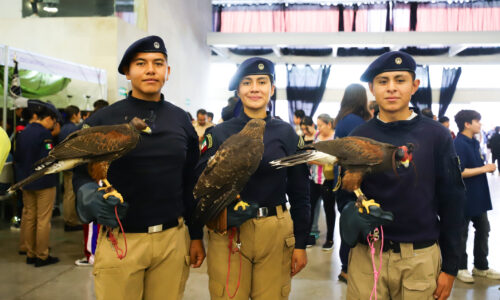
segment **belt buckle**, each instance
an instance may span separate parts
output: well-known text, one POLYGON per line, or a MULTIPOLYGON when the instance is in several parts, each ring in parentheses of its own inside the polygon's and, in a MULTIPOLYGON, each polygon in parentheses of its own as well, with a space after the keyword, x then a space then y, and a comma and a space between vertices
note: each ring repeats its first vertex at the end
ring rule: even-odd
POLYGON ((256 218, 258 218, 267 217, 269 213, 268 208, 266 207, 259 207, 258 209, 256 218))
POLYGON ((161 232, 163 229, 163 225, 161 224, 157 225, 151 226, 148 227, 148 233, 152 233, 161 232))

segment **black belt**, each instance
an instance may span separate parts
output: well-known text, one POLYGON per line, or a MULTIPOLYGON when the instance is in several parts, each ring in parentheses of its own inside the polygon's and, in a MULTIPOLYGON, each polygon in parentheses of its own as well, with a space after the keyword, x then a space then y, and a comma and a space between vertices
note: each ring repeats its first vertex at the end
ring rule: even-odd
POLYGON ((178 219, 174 219, 174 220, 161 224, 154 225, 150 226, 139 227, 129 228, 125 228, 125 232, 130 233, 154 233, 159 232, 175 227, 179 225, 179 223, 178 219))
MULTIPOLYGON (((396 242, 388 240, 384 240, 383 252, 385 252, 391 250, 395 253, 401 253, 400 242, 396 242)), ((416 250, 426 248, 432 246, 437 242, 435 241, 424 241, 420 242, 413 242, 413 249, 416 250)), ((367 241, 363 241, 360 243, 367 245, 367 241)))
POLYGON ((275 216, 277 215, 277 207, 281 206, 283 212, 287 210, 287 208, 286 204, 282 204, 280 205, 269 207, 259 207, 256 218, 260 218, 264 217, 275 216))

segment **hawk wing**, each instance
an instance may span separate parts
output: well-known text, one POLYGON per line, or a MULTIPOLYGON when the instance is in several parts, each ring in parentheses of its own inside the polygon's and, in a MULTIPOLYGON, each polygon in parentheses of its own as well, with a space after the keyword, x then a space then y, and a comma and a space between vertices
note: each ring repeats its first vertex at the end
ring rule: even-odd
POLYGON ((82 129, 71 134, 48 154, 59 160, 75 158, 90 158, 120 152, 134 147, 138 140, 134 138, 133 131, 127 124, 122 124, 118 125, 99 126, 82 129))
POLYGON ((393 147, 392 145, 375 141, 371 139, 360 137, 346 137, 327 141, 318 142, 312 145, 315 149, 329 154, 338 158, 340 164, 344 166, 370 166, 377 165, 383 162, 388 146, 393 147))
POLYGON ((199 179, 193 191, 194 197, 199 200, 194 217, 200 224, 204 224, 216 216, 226 207, 235 200, 248 181, 251 175, 255 172, 259 165, 264 151, 264 145, 261 141, 236 134, 227 139, 221 146, 213 157, 209 161, 205 169, 199 179))

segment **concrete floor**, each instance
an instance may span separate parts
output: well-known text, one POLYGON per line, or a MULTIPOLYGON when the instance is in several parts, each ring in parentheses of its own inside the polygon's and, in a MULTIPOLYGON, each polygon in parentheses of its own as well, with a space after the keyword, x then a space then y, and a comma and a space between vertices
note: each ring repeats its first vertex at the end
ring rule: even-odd
MULTIPOLYGON (((0 299, 7 300, 13 299, 60 300, 80 300, 95 299, 93 291, 93 279, 90 267, 76 267, 73 262, 82 256, 82 231, 67 233, 63 231, 63 223, 61 217, 55 217, 53 221, 53 229, 51 235, 52 254, 61 258, 61 263, 41 268, 36 268, 25 264, 25 256, 17 255, 18 232, 10 231, 5 222, 0 224, 0 299)), ((338 254, 339 243, 340 239, 337 232, 335 238, 335 250, 330 253, 322 252, 320 245, 307 249, 309 262, 306 268, 293 279, 290 300, 320 299, 345 299, 346 285, 337 280, 340 268, 338 254)), ((494 211, 489 212, 489 219, 491 224, 489 261, 491 267, 500 270, 500 252, 498 248, 500 244, 500 175, 488 175, 493 199, 494 211)), ((465 284, 459 281, 455 282, 452 295, 449 299, 500 300, 500 280, 496 281, 476 278, 476 282, 472 284, 465 284)), ((187 285, 184 299, 189 300, 209 299, 208 288, 208 277, 206 273, 206 263, 200 269, 192 270, 187 285)), ((469 237, 468 253, 472 254, 472 238, 469 237)), ((324 234, 324 222, 322 217, 320 222, 324 234)), ((474 236, 472 226, 470 236, 474 236)), ((324 236, 318 241, 322 244, 324 236)))

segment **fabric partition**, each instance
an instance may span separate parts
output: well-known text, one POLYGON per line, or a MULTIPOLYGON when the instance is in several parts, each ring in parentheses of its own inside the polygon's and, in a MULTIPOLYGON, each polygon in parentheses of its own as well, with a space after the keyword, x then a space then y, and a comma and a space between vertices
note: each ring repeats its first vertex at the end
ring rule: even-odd
POLYGON ((411 104, 421 110, 425 108, 431 108, 432 100, 432 91, 430 83, 429 72, 429 66, 425 65, 417 65, 416 72, 415 71, 416 79, 420 79, 420 85, 416 93, 412 96, 411 100, 411 104))
POLYGON ((255 32, 284 32, 284 12, 281 5, 254 5, 250 6, 246 5, 235 5, 237 6, 224 7, 221 12, 221 22, 220 31, 229 33, 236 32, 244 33, 255 32))
POLYGON ((351 32, 353 31, 355 14, 356 8, 355 6, 346 6, 343 10, 343 24, 344 32, 351 32))
POLYGON ((386 32, 386 25, 387 13, 388 9, 385 4, 376 4, 368 7, 367 12, 367 32, 386 32))
POLYGON ((443 68, 441 88, 440 91, 439 108, 439 112, 438 117, 444 116, 448 107, 452 100, 454 94, 456 90, 457 84, 461 74, 462 69, 459 67, 457 68, 443 68))
POLYGON ((289 111, 289 120, 292 125, 293 123, 293 116, 295 111, 299 109, 303 109, 306 115, 312 117, 316 111, 322 99, 326 86, 330 72, 331 65, 323 65, 317 68, 307 65, 301 67, 287 64, 287 85, 286 89, 289 111))
MULTIPOLYGON (((47 74, 35 71, 25 70, 19 70, 19 76, 21 87, 23 97, 30 98, 36 98, 53 95, 59 92, 65 88, 71 81, 71 79, 55 75, 47 74)), ((9 67, 9 82, 11 82, 14 71, 14 68, 9 67)), ((0 78, 3 78, 4 69, 1 65, 0 72, 0 78)), ((3 81, 0 81, 0 89, 3 89, 3 81)))
POLYGON ((395 3, 394 6, 392 13, 392 19, 393 31, 396 32, 406 32, 410 31, 410 20, 411 4, 397 3, 395 3))
POLYGON ((284 11, 285 23, 285 32, 339 32, 339 10, 337 6, 304 5, 289 5, 287 9, 284 11))

